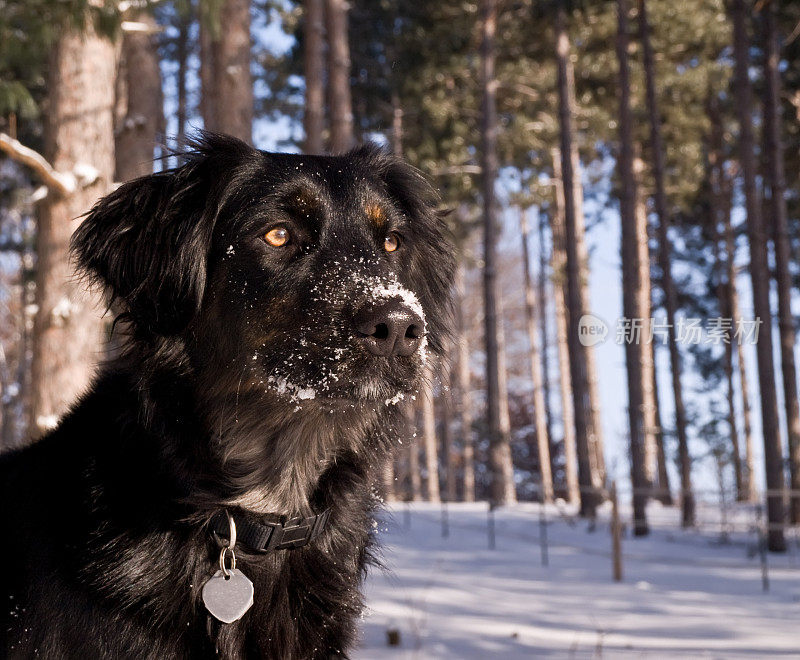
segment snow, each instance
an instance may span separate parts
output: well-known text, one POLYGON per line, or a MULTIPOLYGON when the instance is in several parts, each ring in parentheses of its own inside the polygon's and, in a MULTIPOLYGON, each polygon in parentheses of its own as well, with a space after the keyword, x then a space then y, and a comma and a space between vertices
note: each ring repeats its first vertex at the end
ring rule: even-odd
POLYGON ((278 394, 286 394, 291 400, 295 402, 303 400, 310 400, 316 398, 316 392, 312 387, 304 388, 293 383, 283 378, 278 378, 270 377, 268 381, 274 388, 278 394))
POLYGON ((397 392, 393 397, 385 400, 385 405, 387 406, 396 405, 405 398, 404 392, 397 392))
POLYGON ((594 531, 563 507, 547 507, 548 566, 542 565, 539 541, 539 505, 525 504, 496 510, 496 550, 488 549, 486 504, 449 504, 449 538, 442 538, 440 506, 416 503, 411 509, 409 529, 405 529, 405 504, 396 504, 382 519, 379 535, 388 572, 373 568, 366 583, 368 611, 363 622, 363 640, 353 657, 365 660, 428 658, 527 658, 538 657, 733 658, 800 657, 798 631, 800 620, 800 559, 796 534, 789 554, 768 556, 770 591, 763 593, 756 533, 748 528, 752 509, 730 513, 728 541, 722 544, 718 526, 683 532, 678 525, 678 512, 672 508, 651 506, 650 515, 654 530, 649 538, 623 538, 623 582, 613 582, 607 512, 606 508, 594 531), (387 629, 399 629, 402 646, 387 647, 387 629))

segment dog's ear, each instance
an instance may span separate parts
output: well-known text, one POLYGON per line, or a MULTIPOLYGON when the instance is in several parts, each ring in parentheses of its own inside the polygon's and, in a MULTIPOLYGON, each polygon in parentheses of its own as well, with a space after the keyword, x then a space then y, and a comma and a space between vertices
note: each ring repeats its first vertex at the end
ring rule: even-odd
POLYGON ((73 236, 71 247, 79 269, 104 288, 112 302, 121 304, 124 315, 140 329, 166 336, 180 332, 200 305, 206 278, 206 262, 212 230, 201 208, 195 208, 190 190, 181 190, 181 173, 166 172, 143 177, 126 183, 99 201, 87 215, 73 236))
POLYGON ((121 303, 124 315, 141 330, 164 336, 174 335, 182 331, 200 308, 206 284, 208 262, 215 225, 221 209, 227 203, 234 178, 249 166, 260 162, 261 154, 245 143, 232 137, 202 131, 199 139, 189 143, 187 151, 182 154, 185 164, 175 169, 143 177, 126 183, 99 201, 87 215, 73 236, 71 248, 80 270, 104 288, 112 302, 121 303))

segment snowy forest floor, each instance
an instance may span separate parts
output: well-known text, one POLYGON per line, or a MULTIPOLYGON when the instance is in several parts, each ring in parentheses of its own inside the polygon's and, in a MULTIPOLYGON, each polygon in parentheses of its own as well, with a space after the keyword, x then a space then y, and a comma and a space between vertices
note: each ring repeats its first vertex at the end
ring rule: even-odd
POLYGON ((594 530, 563 507, 547 507, 548 566, 542 566, 538 504, 521 504, 495 512, 496 550, 488 549, 486 504, 452 504, 448 506, 449 536, 443 539, 440 506, 420 503, 412 505, 391 505, 378 529, 386 571, 373 568, 366 584, 368 610, 363 623, 363 640, 354 657, 361 660, 436 658, 648 658, 737 658, 800 657, 800 548, 795 530, 790 537, 790 553, 768 556, 769 593, 762 591, 762 570, 756 533, 748 527, 753 511, 743 508, 727 512, 732 531, 722 542, 712 506, 702 513, 699 530, 682 531, 677 509, 653 504, 648 511, 653 533, 647 538, 623 537, 623 582, 613 582, 607 504, 594 530), (387 631, 392 627, 400 632, 401 646, 387 646, 387 631))

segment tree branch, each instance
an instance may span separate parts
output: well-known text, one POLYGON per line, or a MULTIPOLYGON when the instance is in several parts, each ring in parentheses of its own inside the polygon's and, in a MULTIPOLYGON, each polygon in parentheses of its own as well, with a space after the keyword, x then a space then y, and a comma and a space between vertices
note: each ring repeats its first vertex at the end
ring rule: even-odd
POLYGON ((12 159, 32 169, 36 175, 43 180, 49 189, 55 191, 64 196, 69 196, 78 189, 78 180, 74 174, 57 172, 41 154, 25 146, 15 139, 4 133, 0 133, 0 151, 4 152, 12 159))

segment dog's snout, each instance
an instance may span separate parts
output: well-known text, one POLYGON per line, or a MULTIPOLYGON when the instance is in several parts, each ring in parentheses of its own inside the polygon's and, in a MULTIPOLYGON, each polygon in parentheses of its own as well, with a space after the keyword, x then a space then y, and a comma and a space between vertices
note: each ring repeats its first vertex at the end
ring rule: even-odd
POLYGON ((391 300, 384 303, 363 308, 355 317, 355 328, 366 349, 371 353, 377 356, 389 357, 394 355, 409 356, 414 353, 420 345, 423 334, 423 322, 419 315, 400 301, 391 300))

